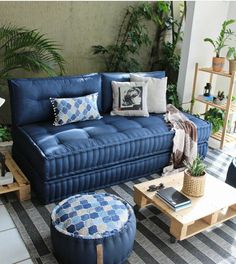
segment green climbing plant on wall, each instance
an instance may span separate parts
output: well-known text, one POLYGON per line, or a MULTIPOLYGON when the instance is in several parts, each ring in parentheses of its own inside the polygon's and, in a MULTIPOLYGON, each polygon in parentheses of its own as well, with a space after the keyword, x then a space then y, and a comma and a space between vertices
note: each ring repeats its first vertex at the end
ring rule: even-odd
POLYGON ((119 29, 117 39, 115 44, 110 45, 106 46, 98 45, 92 46, 93 54, 97 54, 101 55, 104 60, 106 68, 106 71, 113 72, 120 71, 131 72, 138 71, 141 69, 140 65, 138 61, 135 57, 138 53, 139 49, 143 46, 151 45, 151 41, 148 32, 147 28, 144 22, 146 20, 150 20, 152 15, 152 5, 149 3, 144 3, 135 7, 129 6, 126 12, 119 29))
POLYGON ((186 5, 182 4, 179 15, 176 19, 174 16, 174 9, 172 1, 158 1, 154 2, 147 2, 134 6, 129 6, 125 14, 119 29, 116 41, 114 44, 106 46, 100 45, 96 45, 92 46, 93 54, 100 55, 104 62, 105 63, 106 71, 111 72, 119 72, 117 71, 130 72, 156 70, 165 70, 168 77, 168 82, 167 101, 178 107, 180 107, 176 87, 180 61, 180 54, 178 49, 178 45, 182 38, 183 33, 182 28, 186 10, 186 5), (142 67, 139 62, 138 57, 140 49, 145 46, 151 49, 149 62, 147 68, 142 67), (148 21, 156 26, 155 39, 151 40, 149 32, 145 23, 148 21), (170 32, 171 38, 167 38, 170 32))

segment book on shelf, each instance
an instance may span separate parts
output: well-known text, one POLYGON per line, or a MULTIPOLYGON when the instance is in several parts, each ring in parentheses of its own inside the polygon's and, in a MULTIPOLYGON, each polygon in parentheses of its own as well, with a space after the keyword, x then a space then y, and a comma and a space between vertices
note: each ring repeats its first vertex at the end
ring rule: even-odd
POLYGON ((191 206, 191 200, 187 197, 172 187, 167 187, 169 188, 162 189, 156 192, 156 196, 162 200, 164 202, 171 208, 176 211, 178 211, 182 209, 187 208, 191 206))
POLYGON ((214 96, 210 95, 209 96, 199 95, 198 97, 203 100, 211 102, 213 102, 214 96))

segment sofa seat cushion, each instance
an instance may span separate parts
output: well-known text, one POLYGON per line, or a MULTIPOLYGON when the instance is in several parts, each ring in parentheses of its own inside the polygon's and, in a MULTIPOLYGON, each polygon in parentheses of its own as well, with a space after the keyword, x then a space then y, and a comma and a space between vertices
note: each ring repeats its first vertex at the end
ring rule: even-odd
MULTIPOLYGON (((174 133, 165 122, 162 114, 147 117, 126 117, 105 115, 101 120, 92 120, 70 124, 58 127, 53 126, 51 123, 40 123, 22 126, 14 130, 13 135, 15 146, 22 152, 24 152, 25 157, 38 172, 40 176, 46 180, 69 177, 75 174, 107 167, 121 163, 138 159, 161 153, 171 152, 174 133)), ((199 143, 207 142, 210 132, 210 125, 205 121, 190 115, 188 115, 191 120, 195 122, 198 128, 198 137, 199 143)))

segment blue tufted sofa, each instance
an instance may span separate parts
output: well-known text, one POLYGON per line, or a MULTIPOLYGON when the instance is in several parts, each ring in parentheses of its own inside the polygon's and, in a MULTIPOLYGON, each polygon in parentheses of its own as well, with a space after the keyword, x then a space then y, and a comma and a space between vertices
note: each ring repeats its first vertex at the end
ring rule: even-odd
MULTIPOLYGON (((42 202, 47 203, 63 199, 73 194, 90 191, 108 186, 132 179, 149 175, 156 172, 160 172, 164 166, 168 164, 172 147, 172 141, 174 134, 163 120, 163 114, 153 115, 149 117, 131 117, 109 116, 112 106, 112 96, 111 81, 129 81, 129 73, 95 73, 95 74, 67 77, 24 79, 15 79, 9 80, 9 85, 11 101, 13 130, 13 157, 29 179, 35 191, 42 202), (75 97, 88 94, 98 92, 98 107, 103 116, 100 120, 79 122, 58 127, 53 126, 53 111, 49 97, 75 97)), ((188 114, 187 116, 198 126, 198 152, 203 156, 207 155, 208 139, 210 135, 210 125, 205 121, 188 114)), ((150 76, 158 78, 164 77, 165 72, 155 72, 143 73, 144 76, 150 76)))

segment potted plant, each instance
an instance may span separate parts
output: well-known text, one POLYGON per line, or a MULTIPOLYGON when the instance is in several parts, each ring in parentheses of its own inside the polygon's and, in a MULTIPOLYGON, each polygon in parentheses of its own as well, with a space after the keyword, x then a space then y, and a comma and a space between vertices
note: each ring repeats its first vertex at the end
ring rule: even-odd
POLYGON ((220 130, 223 127, 224 123, 224 111, 221 110, 216 108, 210 108, 204 115, 204 119, 210 122, 212 126, 212 134, 214 134, 220 130))
POLYGON ((214 97, 213 102, 218 105, 221 105, 225 103, 225 98, 224 91, 218 91, 217 97, 214 97))
POLYGON ((186 162, 184 162, 185 167, 186 165, 186 169, 184 172, 184 178, 182 192, 189 196, 198 197, 200 197, 204 195, 205 185, 206 173, 205 171, 206 167, 201 159, 199 155, 193 160, 193 162, 192 163, 186 162))
POLYGON ((213 71, 219 72, 223 70, 225 59, 225 58, 220 56, 220 53, 223 47, 224 48, 226 45, 226 41, 230 39, 230 35, 231 36, 234 34, 230 28, 227 28, 236 21, 232 19, 231 19, 230 20, 226 20, 223 22, 221 30, 219 35, 216 40, 214 40, 210 38, 205 38, 204 41, 207 42, 208 42, 213 45, 216 55, 217 56, 213 57, 212 65, 213 71))
POLYGON ((232 101, 232 105, 235 106, 236 106, 236 96, 232 96, 231 101, 232 101))
POLYGON ((226 57, 229 61, 229 73, 232 74, 236 71, 236 49, 233 47, 229 47, 226 57))
POLYGON ((1 125, 0 123, 0 152, 4 152, 7 151, 11 152, 12 142, 11 132, 9 127, 5 125, 1 125))

